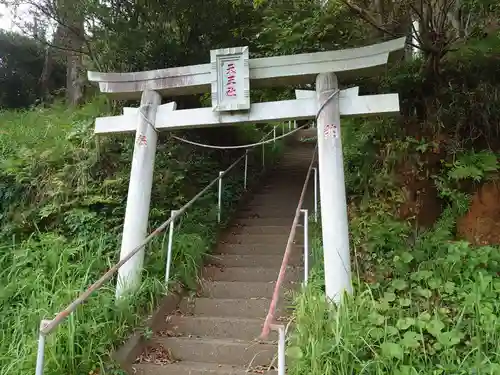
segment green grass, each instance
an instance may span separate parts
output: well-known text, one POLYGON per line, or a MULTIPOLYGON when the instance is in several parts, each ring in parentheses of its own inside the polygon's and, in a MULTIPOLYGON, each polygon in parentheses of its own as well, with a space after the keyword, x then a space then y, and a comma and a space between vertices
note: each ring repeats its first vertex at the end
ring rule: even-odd
MULTIPOLYGON (((0 374, 34 374, 39 323, 41 318, 50 319, 117 261, 134 138, 129 135, 97 139, 92 134, 93 119, 108 112, 104 99, 99 98, 78 110, 69 110, 61 105, 46 109, 2 113, 0 137, 0 221, 0 353, 0 374)), ((166 290, 163 281, 165 272, 166 238, 163 234, 147 246, 143 282, 137 294, 117 306, 114 300, 114 279, 85 303, 47 338, 45 375, 104 373, 119 374, 118 370, 110 369, 109 354, 135 328, 140 327, 166 290)), ((245 151, 226 153, 197 149, 181 145, 162 134, 158 145, 150 217, 151 230, 170 216, 170 210, 179 208, 245 151)), ((210 251, 220 228, 216 221, 217 192, 215 187, 183 215, 176 225, 171 280, 195 289, 198 269, 203 255, 210 251)), ((241 165, 224 179, 223 219, 228 219, 243 191, 243 166, 241 165)), ((260 139, 262 132, 248 126, 223 131, 236 142, 247 143, 260 139)), ((251 155, 249 174, 251 182, 258 179, 261 163, 259 150, 251 155)), ((268 146, 267 165, 271 164, 281 150, 280 142, 276 147, 268 146)))
MULTIPOLYGON (((352 223, 354 250, 356 257, 353 278, 356 292, 338 308, 325 301, 322 260, 318 258, 309 287, 297 297, 295 317, 297 326, 291 337, 288 350, 290 374, 405 374, 500 374, 500 282, 496 279, 500 268, 500 252, 498 247, 473 247, 466 242, 454 241, 452 231, 457 212, 449 207, 433 228, 413 238, 410 226, 397 221, 388 213, 372 227, 363 222, 367 218, 357 214, 352 223)), ((320 233, 314 233, 316 254, 321 254, 320 233)))

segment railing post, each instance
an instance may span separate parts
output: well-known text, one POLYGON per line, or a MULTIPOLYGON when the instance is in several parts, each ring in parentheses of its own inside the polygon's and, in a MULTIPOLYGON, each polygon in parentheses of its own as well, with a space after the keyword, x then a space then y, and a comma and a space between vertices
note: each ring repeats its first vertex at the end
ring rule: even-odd
POLYGON ((276 141, 276 126, 274 126, 273 129, 273 143, 277 142, 276 141))
POLYGON ((317 224, 318 220, 318 171, 316 167, 314 169, 313 167, 314 175, 314 220, 317 224))
MULTIPOLYGON (((174 231, 174 220, 172 219, 169 226, 169 235, 167 249, 166 271, 165 272, 165 284, 168 289, 168 284, 169 280, 171 263, 172 257, 173 235, 174 231)), ((171 219, 177 212, 177 210, 172 210, 171 213, 171 219)))
POLYGON ((262 144, 262 168, 265 169, 265 144, 262 144))
POLYGON ((309 246, 308 225, 308 210, 306 209, 302 209, 301 211, 304 215, 304 281, 303 285, 307 287, 309 275, 309 246))
POLYGON ((43 375, 44 367, 44 362, 45 340, 46 335, 42 333, 42 329, 51 321, 48 320, 42 320, 40 323, 40 329, 38 343, 37 357, 36 362, 36 366, 35 375, 43 375))
POLYGON ((294 129, 298 128, 297 127, 297 122, 298 121, 294 120, 294 129))
POLYGON ((278 328, 279 337, 278 340, 278 375, 285 375, 286 370, 285 351, 285 327, 281 324, 278 328))
POLYGON ((218 193, 218 223, 222 222, 221 221, 222 200, 222 176, 224 172, 220 170, 219 174, 218 193))
POLYGON ((290 132, 292 128, 291 127, 291 120, 289 120, 288 125, 289 130, 290 132))
POLYGON ((245 157, 244 174, 244 189, 246 192, 247 188, 247 183, 248 165, 248 150, 249 149, 245 150, 245 157))

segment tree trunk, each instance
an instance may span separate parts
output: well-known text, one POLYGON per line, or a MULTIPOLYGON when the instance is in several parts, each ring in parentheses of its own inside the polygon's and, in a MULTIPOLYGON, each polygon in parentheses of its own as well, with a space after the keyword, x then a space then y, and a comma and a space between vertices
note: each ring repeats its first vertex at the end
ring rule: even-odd
POLYGON ((55 60, 59 59, 64 60, 66 59, 65 52, 64 50, 60 50, 56 47, 64 48, 65 44, 64 37, 64 30, 63 26, 59 24, 57 28, 53 38, 52 45, 47 45, 45 52, 45 59, 43 68, 39 83, 40 83, 40 89, 41 97, 42 101, 47 101, 50 96, 52 87, 51 86, 51 81, 54 65, 55 60))
POLYGON ((84 82, 82 78, 82 63, 81 54, 70 52, 69 51, 67 59, 67 89, 66 94, 67 100, 70 105, 75 106, 81 103, 83 98, 83 90, 84 82))
POLYGON ((66 79, 66 99, 70 105, 75 106, 81 103, 83 98, 83 90, 85 82, 83 64, 83 56, 82 51, 84 43, 85 34, 84 27, 84 14, 81 1, 58 0, 58 10, 60 25, 62 27, 64 36, 67 74, 66 79))
POLYGON ((40 93, 42 102, 44 102, 49 98, 50 94, 50 79, 52 74, 53 66, 53 60, 51 54, 51 47, 47 46, 45 50, 45 57, 44 64, 42 72, 40 79, 40 93))

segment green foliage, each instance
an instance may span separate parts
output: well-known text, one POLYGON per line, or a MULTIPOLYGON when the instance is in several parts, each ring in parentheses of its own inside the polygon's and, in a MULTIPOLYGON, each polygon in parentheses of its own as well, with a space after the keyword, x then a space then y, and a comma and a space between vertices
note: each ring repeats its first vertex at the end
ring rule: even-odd
MULTIPOLYGON (((99 98, 76 111, 57 105, 50 109, 36 108, 30 111, 2 113, 4 121, 0 138, 0 211, 2 223, 0 237, 0 340, 0 375, 34 373, 39 321, 43 318, 51 318, 117 261, 134 139, 127 135, 99 139, 92 134, 94 117, 107 113, 105 101, 99 98)), ((94 295, 47 338, 45 374, 88 374, 98 369, 102 372, 112 350, 135 328, 142 325, 165 292, 164 278, 167 236, 156 237, 146 249, 144 280, 138 293, 117 306, 114 300, 114 280, 94 295)), ((158 143, 150 215, 150 231, 170 216, 170 211, 183 205, 245 151, 223 152, 185 146, 162 134, 158 143)), ((217 193, 215 188, 195 203, 176 223, 171 274, 171 280, 194 290, 202 257, 211 249, 220 228, 216 220, 217 193)), ((227 220, 243 191, 243 173, 241 164, 224 178, 223 203, 223 219, 227 220)), ((257 142, 264 133, 248 125, 225 129, 226 142, 235 144, 257 142)), ((259 179, 262 163, 260 147, 249 156, 249 182, 259 179)), ((265 147, 268 165, 279 155, 280 145, 265 147)), ((200 133, 193 132, 185 136, 195 139, 200 133)), ((216 131, 208 131, 204 135, 214 138, 216 131)))
POLYGON ((449 163, 444 163, 444 167, 441 174, 432 176, 441 198, 447 199, 449 202, 453 202, 461 207, 461 210, 464 214, 469 203, 470 196, 460 189, 463 182, 471 182, 475 184, 481 183, 490 179, 496 178, 499 167, 497 157, 493 152, 487 150, 478 153, 471 151, 453 156, 457 159, 449 163))
POLYGON ((402 130, 395 121, 384 119, 373 119, 369 121, 362 119, 347 119, 343 121, 342 134, 344 149, 344 157, 346 186, 351 194, 368 195, 386 193, 394 188, 394 182, 392 177, 393 169, 403 153, 407 151, 409 144, 401 140, 402 130))
POLYGON ((315 264, 309 285, 298 294, 295 301, 295 328, 288 342, 288 370, 290 374, 395 374, 402 375, 433 374, 500 374, 499 342, 500 284, 496 281, 500 268, 500 248, 496 246, 475 246, 455 239, 456 221, 467 212, 471 192, 480 184, 498 176, 497 141, 498 103, 492 99, 498 90, 497 59, 492 55, 499 49, 489 40, 462 48, 449 56, 449 63, 442 68, 447 83, 427 82, 422 79, 420 62, 413 62, 391 72, 384 80, 390 92, 399 91, 403 106, 403 121, 378 120, 344 120, 342 130, 347 188, 349 192, 350 243, 353 256, 353 280, 355 295, 346 297, 340 306, 331 305, 325 298, 321 239, 318 232, 313 232, 312 244, 315 264), (423 180, 427 184, 434 181, 444 208, 440 217, 430 229, 422 230, 398 218, 397 206, 401 201, 400 187, 423 180), (415 107, 425 122, 412 118, 415 107))
MULTIPOLYGON (((399 93, 402 113, 409 119, 416 113, 419 120, 424 121, 423 130, 424 134, 430 131, 436 134, 444 134, 449 140, 450 152, 466 149, 473 145, 497 150, 499 146, 495 140, 499 139, 500 109, 498 98, 500 94, 500 70, 497 57, 500 51, 500 39, 496 34, 487 38, 473 41, 449 54, 441 72, 440 79, 427 78, 421 73, 423 61, 418 60, 402 64, 392 69, 388 75, 375 82, 370 91, 380 90, 376 86, 381 85, 382 90, 399 93)), ((415 132, 415 122, 413 118, 407 125, 408 131, 415 132)))
POLYGON ((477 153, 470 152, 460 155, 456 161, 451 165, 448 165, 451 167, 448 173, 448 178, 451 180, 458 181, 469 178, 476 182, 481 182, 484 178, 486 173, 498 171, 498 161, 496 155, 489 151, 485 151, 477 153))
POLYGON ((97 20, 92 28, 94 51, 100 67, 107 71, 125 71, 144 70, 198 64, 207 61, 210 49, 252 44, 253 25, 258 24, 259 14, 255 11, 252 2, 245 1, 235 6, 231 1, 213 0, 200 2, 195 0, 172 0, 166 7, 164 2, 156 0, 145 2, 127 1, 104 3, 92 0, 88 9, 89 17, 97 20))
POLYGON ((318 262, 308 288, 298 296, 295 306, 296 329, 289 342, 289 370, 291 374, 323 374, 328 373, 349 374, 468 374, 472 372, 495 375, 500 369, 498 328, 500 324, 498 317, 499 309, 500 285, 495 280, 500 268, 500 253, 497 247, 486 246, 473 248, 466 242, 453 241, 453 228, 459 210, 450 207, 432 229, 414 237, 410 227, 394 219, 390 215, 356 216, 351 224, 356 260, 355 296, 347 297, 338 309, 325 300, 323 289, 324 282, 322 264, 318 262))
POLYGON ((346 6, 338 2, 329 2, 324 5, 322 1, 300 0, 293 1, 260 1, 257 8, 262 14, 262 24, 259 28, 256 43, 261 55, 273 56, 277 54, 293 54, 338 49, 359 44, 363 37, 363 28, 360 27, 358 19, 350 13, 346 6))

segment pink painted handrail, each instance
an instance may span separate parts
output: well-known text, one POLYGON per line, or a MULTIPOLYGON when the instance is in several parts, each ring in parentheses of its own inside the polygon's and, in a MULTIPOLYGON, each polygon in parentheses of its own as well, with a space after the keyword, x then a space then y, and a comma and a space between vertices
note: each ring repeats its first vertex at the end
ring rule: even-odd
POLYGON ((317 145, 316 147, 311 162, 309 166, 298 204, 288 239, 279 273, 274 290, 269 310, 264 323, 261 335, 261 338, 264 339, 268 336, 273 323, 279 295, 280 288, 285 276, 286 270, 289 260, 294 239, 295 238, 296 228, 298 224, 303 202, 307 189, 312 167, 314 163, 317 150, 317 145))

